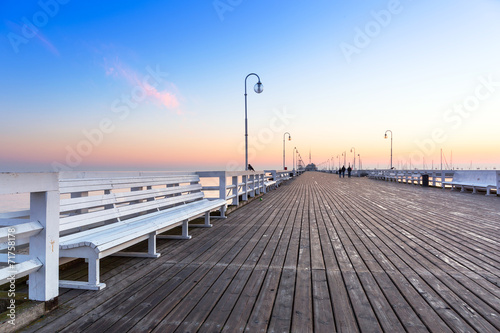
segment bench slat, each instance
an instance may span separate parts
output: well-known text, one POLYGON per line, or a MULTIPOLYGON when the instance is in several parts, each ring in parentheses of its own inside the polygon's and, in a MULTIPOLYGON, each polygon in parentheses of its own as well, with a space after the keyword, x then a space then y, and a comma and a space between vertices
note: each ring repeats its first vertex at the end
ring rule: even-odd
POLYGON ((80 209, 85 209, 117 203, 124 203, 132 201, 141 200, 169 195, 178 194, 189 192, 201 191, 202 186, 198 184, 196 185, 180 186, 158 189, 154 189, 128 192, 114 193, 102 195, 64 199, 61 200, 60 208, 61 212, 73 211, 80 209))
POLYGON ((137 187, 141 187, 161 185, 171 185, 183 183, 190 183, 199 182, 199 176, 188 176, 184 177, 165 177, 154 179, 155 178, 134 180, 128 179, 119 180, 113 179, 91 180, 60 180, 60 194, 79 192, 99 191, 106 190, 120 189, 137 187))
POLYGON ((91 225, 106 221, 113 219, 124 218, 131 215, 151 210, 164 208, 175 204, 197 200, 203 198, 203 193, 201 192, 196 193, 173 197, 161 199, 119 207, 110 208, 88 213, 69 216, 60 218, 60 230, 62 231, 91 225))

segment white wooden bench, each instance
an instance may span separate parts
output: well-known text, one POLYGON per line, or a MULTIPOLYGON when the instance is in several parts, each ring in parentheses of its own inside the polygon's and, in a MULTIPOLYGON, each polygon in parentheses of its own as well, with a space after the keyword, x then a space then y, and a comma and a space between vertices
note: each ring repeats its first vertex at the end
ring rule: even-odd
POLYGON ((60 201, 60 227, 59 254, 60 258, 85 258, 88 262, 89 271, 88 282, 76 281, 60 281, 60 287, 69 288, 97 290, 104 288, 105 284, 99 281, 99 260, 109 255, 155 258, 161 256, 156 251, 156 238, 165 238, 189 239, 188 230, 188 221, 201 216, 205 216, 205 223, 190 226, 210 227, 210 211, 220 209, 222 218, 225 211, 226 201, 222 199, 210 200, 205 199, 199 181, 199 176, 195 174, 180 175, 103 178, 60 179, 59 183, 61 195, 68 196, 60 201), (148 239, 148 252, 141 253, 133 252, 123 252, 124 249, 148 239), (178 236, 159 234, 178 226, 182 226, 182 235, 178 236))
POLYGON ((482 189, 486 190, 486 195, 491 195, 491 189, 498 189, 497 185, 498 183, 498 173, 495 171, 455 171, 453 175, 453 181, 443 182, 443 187, 450 184, 453 191, 455 189, 460 186, 461 192, 465 192, 467 188, 468 189, 472 189, 472 193, 477 193, 477 189, 482 189))

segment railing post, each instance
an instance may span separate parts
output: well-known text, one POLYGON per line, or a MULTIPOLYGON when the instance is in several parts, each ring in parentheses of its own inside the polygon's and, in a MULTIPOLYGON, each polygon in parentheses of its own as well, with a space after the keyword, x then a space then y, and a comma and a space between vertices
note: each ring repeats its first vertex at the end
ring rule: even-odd
POLYGON ((248 175, 246 174, 245 173, 242 177, 243 189, 243 193, 242 200, 244 201, 248 201, 248 175))
POLYGON ((499 193, 500 187, 500 171, 497 171, 496 174, 496 194, 497 196, 500 195, 500 191, 499 193))
POLYGON ((260 174, 256 174, 254 180, 254 182, 255 194, 258 195, 261 193, 260 174))
POLYGON ((219 198, 222 199, 227 200, 227 187, 226 172, 224 171, 222 171, 219 176, 219 198))
POLYGON ((233 189, 233 195, 235 195, 235 196, 232 200, 232 205, 238 206, 239 204, 238 183, 239 185, 238 179, 238 175, 234 175, 233 177, 232 175, 232 185, 234 186, 233 189))
POLYGON ((259 175, 261 188, 262 188, 262 193, 267 193, 265 183, 265 172, 263 172, 263 173, 259 175))
POLYGON ((253 174, 252 173, 249 177, 251 186, 250 193, 250 197, 255 197, 255 175, 253 174))
POLYGON ((58 296, 59 286, 59 206, 60 198, 59 191, 50 191, 46 192, 37 192, 31 193, 30 200, 30 219, 39 222, 44 228, 40 233, 30 238, 30 257, 39 259, 43 265, 39 270, 33 273, 29 274, 29 297, 34 300, 41 301, 48 301, 58 296))

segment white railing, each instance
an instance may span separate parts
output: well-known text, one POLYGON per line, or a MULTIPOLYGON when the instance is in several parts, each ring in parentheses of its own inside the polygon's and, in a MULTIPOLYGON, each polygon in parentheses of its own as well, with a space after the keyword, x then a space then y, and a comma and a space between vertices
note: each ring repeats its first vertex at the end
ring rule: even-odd
POLYGON ((59 207, 60 198, 58 187, 58 173, 0 173, 0 194, 4 195, 26 193, 30 195, 30 210, 16 214, 0 214, 0 248, 3 252, 0 256, 0 261, 8 265, 0 270, 0 285, 9 281, 11 290, 15 285, 15 280, 29 274, 29 298, 33 300, 48 301, 58 296, 59 280, 59 207), (20 255, 18 251, 22 244, 29 244, 29 254, 20 255), (21 218, 25 214, 29 218, 21 218))
POLYGON ((279 184, 284 181, 289 180, 290 178, 294 173, 293 171, 283 170, 263 170, 265 171, 267 180, 271 180, 275 181, 279 184))
POLYGON ((483 173, 495 173, 496 177, 496 193, 500 195, 500 171, 494 170, 428 170, 423 169, 419 170, 374 170, 368 171, 368 176, 371 178, 399 182, 401 183, 416 184, 422 185, 423 174, 429 176, 429 186, 438 187, 451 187, 448 185, 443 185, 443 183, 452 181, 456 171, 473 174, 483 173))
POLYGON ((196 173, 200 177, 202 185, 202 190, 205 194, 207 198, 216 198, 225 199, 231 205, 238 206, 241 195, 243 201, 247 201, 249 197, 253 197, 262 193, 266 193, 266 188, 265 183, 266 179, 264 171, 201 171, 196 173))

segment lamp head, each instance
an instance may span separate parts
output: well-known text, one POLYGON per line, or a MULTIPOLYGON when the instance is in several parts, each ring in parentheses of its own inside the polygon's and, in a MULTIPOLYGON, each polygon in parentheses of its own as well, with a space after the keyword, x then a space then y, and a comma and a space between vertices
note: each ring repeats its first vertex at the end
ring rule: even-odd
POLYGON ((386 132, 384 138, 387 139, 387 134, 386 132))
POLYGON ((254 87, 254 91, 257 93, 259 93, 259 94, 263 92, 263 85, 260 81, 256 83, 254 87))
POLYGON ((291 137, 290 134, 288 140, 291 141, 291 137))

